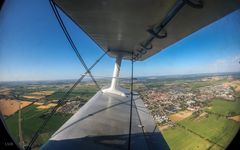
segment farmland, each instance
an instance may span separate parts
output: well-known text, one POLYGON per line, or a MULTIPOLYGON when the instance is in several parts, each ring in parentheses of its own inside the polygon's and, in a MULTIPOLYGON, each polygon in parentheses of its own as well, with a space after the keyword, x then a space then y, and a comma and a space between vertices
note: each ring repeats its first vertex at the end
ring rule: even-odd
MULTIPOLYGON (((46 82, 36 83, 32 82, 22 83, 11 83, 4 85, 0 86, 0 107, 1 113, 5 116, 5 120, 10 133, 18 143, 22 142, 25 146, 29 143, 34 134, 49 114, 53 107, 57 106, 57 101, 63 98, 63 97, 73 84, 73 81, 57 81, 53 82, 46 82), (19 128, 19 121, 21 124, 21 128, 19 128), (20 141, 20 136, 22 137, 23 141, 20 141), (21 132, 18 131, 21 130, 21 132)), ((33 148, 38 148, 45 142, 49 139, 52 134, 84 104, 96 93, 97 89, 93 83, 87 82, 83 82, 74 89, 71 94, 63 99, 68 102, 59 108, 47 124, 47 125, 44 129, 40 134, 33 148), (73 108, 74 105, 74 111, 73 108)))
POLYGON ((219 145, 224 148, 229 144, 239 128, 239 124, 238 123, 231 120, 225 119, 227 118, 220 117, 213 115, 208 115, 208 117, 203 117, 202 119, 198 120, 194 120, 194 117, 191 117, 187 119, 180 122, 179 124, 190 130, 194 132, 198 135, 203 137, 203 138, 208 140, 219 145))
POLYGON ((0 99, 0 109, 2 114, 6 116, 9 116, 13 114, 18 111, 18 110, 23 108, 31 104, 32 102, 27 101, 11 100, 7 99, 6 101, 6 99, 2 99, 1 101, 0 99))
MULTIPOLYGON (((31 105, 22 110, 22 128, 24 143, 28 144, 33 135, 40 126, 44 119, 48 113, 47 109, 39 109, 35 106, 37 105, 31 105)), ((44 142, 70 117, 70 115, 62 115, 59 113, 58 113, 53 116, 44 130, 40 135, 39 138, 38 138, 35 146, 38 147, 44 142)), ((19 130, 17 125, 18 123, 18 115, 16 114, 6 119, 6 122, 11 134, 14 135, 15 139, 19 142, 19 138, 18 134, 19 130)))
POLYGON ((135 84, 142 84, 143 88, 138 90, 142 98, 159 126, 159 128, 170 148, 174 150, 183 150, 187 149, 194 150, 203 150, 210 149, 221 150, 226 148, 232 140, 238 131, 240 126, 239 120, 240 112, 240 94, 238 89, 240 85, 239 74, 235 76, 226 75, 218 76, 192 76, 188 78, 173 78, 165 80, 160 80, 156 77, 153 79, 146 79, 135 84))
POLYGON ((218 114, 227 116, 228 115, 232 116, 236 114, 240 114, 240 108, 239 110, 240 102, 239 100, 233 101, 233 102, 217 98, 215 99, 213 99, 213 101, 209 103, 210 109, 206 109, 206 111, 218 114))
POLYGON ((208 100, 210 101, 205 102, 205 106, 197 111, 193 112, 194 113, 185 119, 181 119, 181 112, 176 113, 169 116, 169 119, 176 123, 174 126, 169 126, 165 127, 166 125, 160 127, 161 130, 165 138, 171 149, 175 150, 182 149, 190 149, 194 150, 201 149, 214 149, 219 150, 226 149, 227 146, 231 141, 238 131, 240 126, 239 120, 240 112, 240 100, 238 96, 239 93, 236 90, 236 96, 235 100, 228 100, 221 98, 215 98, 208 100))
MULTIPOLYGON (((240 85, 239 78, 235 78, 230 76, 202 76, 200 77, 174 79, 142 78, 134 83, 134 90, 137 91, 152 114, 170 148, 174 150, 204 150, 208 149, 219 150, 225 149, 240 128, 240 97, 240 93, 238 89, 240 85)), ((54 106, 56 106, 58 100, 62 99, 73 84, 73 81, 50 81, 52 82, 33 83, 35 82, 23 83, 13 83, 5 85, 0 85, 0 102, 8 101, 15 104, 14 110, 10 103, 6 103, 4 107, 0 107, 2 112, 5 112, 4 108, 8 108, 15 111, 4 113, 6 122, 12 136, 20 143, 20 131, 22 131, 22 138, 25 145, 29 143, 34 134, 54 106), (19 107, 20 102, 27 104, 19 107), (19 128, 19 121, 21 124, 21 128, 19 128)), ((64 99, 66 103, 60 107, 42 132, 36 142, 33 148, 38 148, 49 139, 52 134, 99 90, 92 82, 84 82, 79 85, 64 99)), ((126 88, 130 88, 129 81, 122 81, 121 86, 126 88)), ((110 82, 100 79, 101 87, 105 86, 110 82)))
POLYGON ((206 149, 211 146, 211 143, 197 136, 190 132, 189 132, 182 128, 178 127, 173 127, 175 128, 170 128, 166 129, 162 132, 164 137, 168 144, 171 149, 188 150, 201 150, 206 149))
POLYGON ((192 112, 190 111, 183 111, 176 113, 169 116, 170 119, 174 122, 176 122, 184 119, 192 115, 192 112))

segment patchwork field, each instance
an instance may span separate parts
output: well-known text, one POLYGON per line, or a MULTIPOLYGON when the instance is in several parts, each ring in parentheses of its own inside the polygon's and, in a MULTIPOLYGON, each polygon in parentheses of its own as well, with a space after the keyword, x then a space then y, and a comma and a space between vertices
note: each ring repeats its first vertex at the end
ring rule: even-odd
MULTIPOLYGON (((82 99, 87 101, 88 100, 99 90, 93 85, 93 86, 86 85, 82 87, 76 87, 71 93, 68 97, 70 98, 80 96, 81 98, 82 99)), ((67 90, 59 90, 53 93, 49 96, 46 98, 49 100, 57 100, 63 97, 67 90)))
POLYGON ((221 115, 225 115, 225 116, 229 115, 231 116, 235 115, 240 114, 240 101, 238 100, 234 101, 230 101, 217 98, 211 101, 209 105, 210 105, 210 109, 207 109, 206 111, 219 114, 221 115))
MULTIPOLYGON (((182 79, 156 79, 154 78, 149 80, 144 78, 138 81, 134 85, 134 89, 140 89, 145 92, 146 88, 152 93, 155 92, 158 98, 165 102, 171 102, 174 106, 179 106, 183 110, 174 114, 166 113, 171 122, 167 119, 161 123, 160 129, 168 144, 172 150, 221 150, 225 149, 239 128, 240 124, 240 94, 239 90, 240 82, 226 77, 216 77, 207 77, 203 79, 198 77, 182 79), (204 95, 211 98, 214 93, 221 93, 222 89, 226 95, 232 94, 236 101, 232 100, 230 101, 218 98, 212 99, 195 100, 196 103, 187 106, 187 101, 198 97, 193 95, 204 95), (208 85, 212 91, 207 90, 199 91, 199 88, 203 88, 208 85), (215 85, 224 85, 226 82, 226 89, 222 86, 219 87, 215 85), (188 111, 188 107, 193 108, 194 112, 188 111), (228 93, 229 90, 233 92, 228 93), (164 94, 165 98, 161 95, 164 94)), ((19 130, 22 131, 23 140, 26 145, 30 140, 43 121, 45 120, 51 109, 59 99, 61 99, 74 83, 74 81, 46 81, 42 82, 18 83, 11 83, 0 87, 0 96, 6 100, 13 99, 12 103, 18 99, 28 103, 22 104, 23 110, 19 113, 15 113, 19 108, 19 104, 13 104, 13 110, 10 103, 5 107, 0 102, 0 109, 7 108, 6 124, 13 137, 19 142, 19 130), (22 128, 19 129, 19 121, 21 121, 22 128), (32 105, 27 105, 29 102, 32 105)), ((58 111, 51 119, 35 143, 33 149, 38 149, 73 113, 69 115, 70 110, 74 110, 73 106, 80 106, 78 109, 94 95, 98 90, 92 82, 83 82, 78 85, 66 99, 69 104, 64 107, 63 111, 58 111)), ((147 104, 155 107, 150 108, 155 113, 160 115, 158 101, 144 95, 151 103, 147 104)), ((101 80, 100 85, 105 86, 111 82, 101 80)), ((130 88, 130 83, 126 82, 121 84, 123 87, 130 88)), ((165 103, 164 106, 169 106, 170 103, 165 103)), ((171 109, 170 107, 161 107, 171 109)))
POLYGON ((50 95, 54 93, 54 91, 40 91, 38 92, 34 92, 30 94, 33 95, 37 95, 46 96, 50 95))
MULTIPOLYGON (((198 115, 192 115, 182 120, 175 121, 177 123, 175 127, 160 127, 165 139, 169 145, 171 149, 176 150, 184 150, 188 149, 190 150, 213 149, 220 150, 225 149, 240 128, 240 122, 239 124, 240 116, 240 104, 238 100, 234 101, 229 101, 217 98, 212 100, 209 104, 209 106, 204 109, 206 112, 199 113, 198 115), (230 117, 226 117, 230 115, 234 115, 230 117)), ((171 117, 170 119, 176 119, 171 117)))
POLYGON ((240 81, 233 81, 226 84, 230 86, 233 87, 236 92, 240 92, 240 81))
POLYGON ((39 100, 45 98, 47 96, 49 96, 53 94, 55 92, 53 91, 39 91, 37 92, 33 92, 26 95, 22 96, 23 98, 30 99, 39 100))
POLYGON ((192 111, 184 110, 186 111, 181 111, 177 113, 173 114, 169 116, 170 120, 174 122, 180 121, 192 115, 193 112, 192 111))
MULTIPOLYGON (((40 109, 36 108, 39 106, 35 105, 32 105, 22 109, 22 131, 23 135, 24 143, 29 143, 30 140, 45 118, 48 113, 48 109, 40 109)), ((43 132, 40 135, 35 144, 35 148, 39 146, 43 143, 60 127, 66 120, 70 118, 70 115, 66 114, 63 115, 59 113, 56 113, 50 120, 47 125, 43 132)), ((8 127, 10 132, 13 137, 15 137, 16 141, 19 141, 19 137, 18 134, 19 130, 18 125, 18 116, 19 115, 15 114, 6 119, 6 123, 8 127)))
POLYGON ((8 88, 0 88, 0 95, 9 95, 12 89, 8 88))
POLYGON ((1 113, 5 116, 9 116, 13 114, 19 110, 21 108, 23 108, 33 103, 31 102, 25 101, 21 101, 21 102, 18 100, 13 100, 7 99, 9 100, 1 99, 0 102, 0 109, 1 113))
POLYGON ((21 97, 24 97, 22 98, 30 99, 39 100, 45 97, 46 96, 33 95, 26 95, 21 97))
POLYGON ((44 104, 36 107, 39 109, 48 109, 57 105, 58 104, 52 103, 47 104, 46 105, 44 104))
MULTIPOLYGON (((2 100, 0 100, 0 109, 4 116, 8 116, 5 119, 8 128, 12 136, 19 142, 19 130, 21 130, 22 135, 25 145, 28 144, 34 134, 46 118, 50 111, 52 107, 56 106, 56 102, 64 96, 66 92, 70 89, 73 83, 69 82, 63 83, 59 82, 49 83, 36 83, 32 84, 26 83, 16 83, 16 85, 9 85, 0 87, 0 95, 2 96, 2 100), (19 121, 21 121, 21 129, 19 129, 19 121), (21 108, 21 113, 16 113, 19 109, 21 108), (17 96, 19 101, 13 98, 17 96), (19 108, 20 102, 21 100, 21 106, 19 108)), ((33 149, 39 149, 40 146, 49 139, 52 134, 64 123, 73 115, 69 113, 60 112, 56 112, 47 124, 47 125, 41 133, 34 146, 33 149)), ((69 100, 69 104, 66 106, 66 110, 72 110, 71 102, 81 101, 81 105, 87 101, 96 93, 98 89, 92 84, 83 83, 76 87, 72 92, 65 100, 69 100)))
POLYGON ((206 139, 218 144, 219 145, 225 148, 230 142, 238 130, 239 129, 239 125, 238 123, 231 120, 225 119, 227 118, 220 117, 213 115, 209 115, 209 116, 197 121, 194 120, 194 117, 191 117, 180 122, 178 123, 180 124, 206 139))

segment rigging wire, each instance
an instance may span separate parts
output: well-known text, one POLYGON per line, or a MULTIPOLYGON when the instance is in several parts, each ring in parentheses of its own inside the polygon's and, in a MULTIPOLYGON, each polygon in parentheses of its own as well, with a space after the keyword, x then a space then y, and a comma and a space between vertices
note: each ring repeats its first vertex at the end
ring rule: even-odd
POLYGON ((129 134, 128 138, 129 136, 128 143, 128 150, 132 149, 131 148, 131 136, 132 122, 132 114, 133 100, 133 78, 134 80, 133 75, 133 67, 134 63, 133 58, 134 60, 133 56, 133 52, 132 51, 131 66, 131 91, 130 95, 131 93, 131 98, 130 103, 131 101, 130 106, 130 117, 129 130, 129 134))
POLYGON ((58 104, 54 107, 53 108, 49 115, 48 115, 46 119, 38 129, 35 133, 33 137, 29 143, 26 149, 26 150, 30 150, 32 146, 38 137, 40 132, 44 129, 48 122, 60 106, 64 105, 65 99, 69 96, 76 86, 80 83, 90 70, 94 68, 99 61, 106 55, 108 51, 107 51, 99 57, 92 65, 74 84, 63 96, 57 103, 58 104))
POLYGON ((85 62, 79 52, 72 39, 70 35, 67 30, 66 26, 65 26, 61 17, 58 11, 56 5, 51 1, 53 0, 49 0, 50 3, 54 13, 64 33, 67 39, 71 46, 78 58, 85 69, 87 71, 89 71, 88 73, 92 80, 100 91, 102 92, 101 88, 100 87, 93 76, 89 70, 85 62))
MULTIPOLYGON (((92 74, 90 70, 95 66, 108 51, 105 52, 102 57, 98 60, 89 68, 87 66, 85 62, 79 52, 73 41, 66 28, 66 27, 63 22, 55 4, 51 1, 53 0, 49 0, 50 3, 54 13, 65 35, 72 48, 86 71, 77 81, 64 95, 58 102, 58 104, 53 108, 51 112, 47 118, 40 127, 35 133, 28 146, 27 149, 30 149, 33 144, 36 140, 38 138, 39 134, 56 111, 58 108, 64 104, 64 101, 70 94, 74 89, 82 80, 87 74, 91 77, 92 80, 100 91, 102 91, 100 87, 92 74)), ((130 150, 131 146, 131 135, 132 121, 132 117, 133 97, 133 69, 134 59, 134 54, 132 51, 131 65, 132 63, 131 74, 131 98, 130 115, 129 134, 129 138, 128 149, 130 150)), ((151 37, 147 42, 146 40, 145 47, 143 44, 143 48, 147 49, 147 45, 149 45, 152 41, 154 38, 155 37, 151 37)), ((163 26, 161 25, 158 30, 157 32, 158 34, 163 27, 163 26)), ((180 7, 179 8, 183 7, 183 4, 182 4, 178 6, 180 7)), ((168 23, 168 19, 167 21, 166 25, 168 23)), ((170 18, 169 21, 171 18, 170 16, 170 18)))
POLYGON ((65 98, 67 98, 74 88, 80 83, 83 78, 82 78, 83 76, 76 81, 78 82, 75 82, 73 86, 66 92, 62 98, 58 101, 56 106, 55 106, 47 117, 46 119, 38 129, 35 133, 33 137, 29 143, 26 149, 29 150, 30 150, 32 146, 38 137, 40 132, 42 131, 48 122, 54 114, 58 108, 62 105, 63 105, 63 100, 64 102, 65 98))

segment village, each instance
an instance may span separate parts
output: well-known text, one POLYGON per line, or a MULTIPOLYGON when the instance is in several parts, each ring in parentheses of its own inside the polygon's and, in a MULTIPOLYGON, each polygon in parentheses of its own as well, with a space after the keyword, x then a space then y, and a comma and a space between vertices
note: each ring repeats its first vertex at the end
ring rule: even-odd
POLYGON ((142 97, 144 101, 146 106, 151 112, 155 120, 160 124, 168 123, 172 119, 169 119, 170 115, 180 112, 185 115, 185 117, 191 116, 190 115, 194 112, 196 112, 201 110, 205 107, 207 106, 207 102, 214 98, 220 98, 231 101, 235 100, 234 96, 234 92, 233 88, 229 85, 223 83, 221 84, 204 86, 193 90, 192 88, 191 88, 186 84, 176 86, 174 84, 167 88, 154 88, 140 92, 142 93, 142 97))

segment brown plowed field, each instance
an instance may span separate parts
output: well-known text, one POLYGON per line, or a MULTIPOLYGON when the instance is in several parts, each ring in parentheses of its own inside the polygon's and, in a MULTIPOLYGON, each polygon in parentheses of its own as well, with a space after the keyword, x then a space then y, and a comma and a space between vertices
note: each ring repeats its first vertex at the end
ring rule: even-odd
POLYGON ((186 111, 181 111, 177 113, 170 115, 169 117, 171 121, 176 122, 184 119, 192 115, 192 113, 194 112, 190 111, 184 110, 186 111))
POLYGON ((23 108, 31 104, 33 102, 23 101, 14 100, 6 99, 8 100, 4 99, 1 99, 0 102, 0 110, 3 115, 8 116, 12 115, 13 114, 20 109, 19 108, 20 102, 21 104, 21 108, 23 108))

